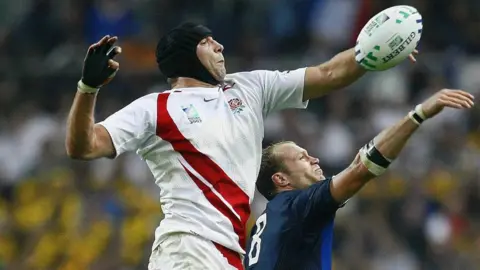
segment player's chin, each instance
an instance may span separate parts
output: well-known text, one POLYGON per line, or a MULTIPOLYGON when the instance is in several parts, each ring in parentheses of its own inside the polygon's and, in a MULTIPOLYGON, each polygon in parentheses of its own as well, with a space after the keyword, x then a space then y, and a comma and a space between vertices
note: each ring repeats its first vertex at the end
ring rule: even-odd
POLYGON ((212 74, 213 78, 215 78, 217 81, 222 82, 225 80, 226 74, 225 72, 221 72, 217 70, 214 71, 216 72, 209 72, 212 74))
POLYGON ((223 66, 223 68, 220 68, 217 72, 217 80, 219 81, 223 81, 225 79, 226 75, 226 70, 223 66))
POLYGON ((317 182, 322 181, 326 179, 324 175, 323 176, 323 172, 319 171, 316 171, 315 174, 315 179, 317 179, 317 182))
POLYGON ((325 176, 323 175, 323 171, 319 169, 317 170, 316 170, 312 173, 315 175, 315 179, 317 179, 319 181, 325 180, 325 176))

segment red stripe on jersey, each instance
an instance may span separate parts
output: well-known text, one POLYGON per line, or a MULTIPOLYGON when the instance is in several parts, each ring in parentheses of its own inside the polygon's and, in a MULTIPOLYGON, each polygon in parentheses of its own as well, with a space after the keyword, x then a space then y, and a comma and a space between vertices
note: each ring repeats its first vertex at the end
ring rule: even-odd
POLYGON ((220 252, 227 260, 230 265, 235 267, 236 269, 240 270, 244 269, 243 266, 241 258, 239 253, 236 252, 227 248, 216 243, 214 243, 215 246, 220 252))
POLYGON ((167 109, 167 103, 170 93, 163 93, 158 95, 157 106, 157 125, 156 134, 164 140, 170 142, 175 151, 179 152, 192 168, 211 184, 214 189, 229 203, 240 218, 240 221, 235 214, 205 185, 199 180, 187 171, 191 177, 204 194, 207 199, 213 206, 230 220, 235 232, 238 236, 240 246, 245 250, 245 232, 246 224, 250 214, 249 197, 215 162, 206 155, 201 152, 187 139, 182 134, 170 115, 167 109))
MULTIPOLYGON (((186 168, 186 167, 182 165, 183 167, 190 177, 201 190, 204 194, 208 201, 213 205, 224 215, 230 220, 238 220, 234 213, 219 199, 219 197, 214 194, 211 189, 206 185, 186 168)), ((243 265, 239 253, 238 253, 214 242, 213 243, 217 249, 227 260, 229 264, 239 270, 243 270, 243 265)), ((245 232, 239 231, 240 228, 235 226, 238 222, 235 223, 231 222, 234 226, 234 230, 237 234, 245 232)))

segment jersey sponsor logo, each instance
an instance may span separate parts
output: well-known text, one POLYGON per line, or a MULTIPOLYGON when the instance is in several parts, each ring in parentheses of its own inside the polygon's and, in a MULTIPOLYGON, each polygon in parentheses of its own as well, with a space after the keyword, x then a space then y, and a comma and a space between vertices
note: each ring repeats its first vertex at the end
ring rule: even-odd
POLYGON ((181 107, 183 111, 186 115, 191 124, 196 123, 201 123, 202 121, 199 114, 193 104, 189 104, 188 106, 183 106, 181 107))
POLYGON ((245 107, 245 106, 242 101, 238 98, 233 98, 228 101, 229 106, 231 110, 234 114, 238 114, 238 113, 242 112, 245 107))

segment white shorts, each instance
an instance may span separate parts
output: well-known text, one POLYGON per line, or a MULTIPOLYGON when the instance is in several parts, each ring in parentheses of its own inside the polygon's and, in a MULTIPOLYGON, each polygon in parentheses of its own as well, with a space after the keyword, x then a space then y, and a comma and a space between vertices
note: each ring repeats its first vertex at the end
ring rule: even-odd
POLYGON ((238 253, 196 235, 185 233, 174 233, 165 235, 164 239, 161 239, 158 246, 153 250, 149 261, 148 270, 230 270, 243 269, 242 256, 238 253))

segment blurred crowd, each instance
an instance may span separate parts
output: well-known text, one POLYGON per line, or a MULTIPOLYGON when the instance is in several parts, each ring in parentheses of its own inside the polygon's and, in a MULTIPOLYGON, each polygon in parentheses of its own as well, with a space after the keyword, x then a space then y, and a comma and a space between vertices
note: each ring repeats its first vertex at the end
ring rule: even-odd
MULTIPOLYGON (((465 89, 480 97, 480 1, 476 0, 177 0, 26 0, 8 1, 0 1, 0 269, 145 269, 153 240, 154 229, 162 218, 157 189, 145 164, 134 154, 125 154, 114 161, 100 160, 90 163, 69 160, 64 151, 65 120, 73 98, 87 46, 106 34, 118 35, 124 53, 119 58, 121 70, 113 82, 99 93, 95 119, 101 120, 145 93, 167 90, 166 80, 157 71, 154 55, 155 43, 164 32, 186 19, 204 23, 213 29, 216 39, 225 46, 226 64, 229 72, 259 69, 288 69, 322 63, 337 53, 354 45, 357 33, 371 16, 382 9, 397 4, 409 4, 419 9, 425 20, 417 65, 406 63, 386 72, 370 73, 352 86, 321 99, 311 101, 307 111, 286 111, 272 116, 265 123, 265 144, 281 140, 294 140, 320 158, 320 163, 326 173, 333 175, 349 164, 358 149, 381 130, 402 117, 415 105, 436 91, 446 87, 465 89)), ((367 185, 363 191, 338 212, 333 261, 337 270, 397 270, 436 269, 461 270, 480 269, 480 106, 468 111, 447 110, 423 125, 388 173, 367 185)), ((263 210, 265 200, 259 196, 253 206, 254 216, 263 210)))

